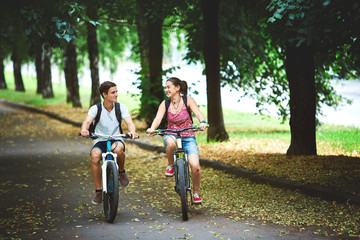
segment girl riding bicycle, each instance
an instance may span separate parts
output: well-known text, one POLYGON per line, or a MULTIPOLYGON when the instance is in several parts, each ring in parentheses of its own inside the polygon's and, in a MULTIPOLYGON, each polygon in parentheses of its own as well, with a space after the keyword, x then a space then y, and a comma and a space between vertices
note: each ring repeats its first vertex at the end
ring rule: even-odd
MULTIPOLYGON (((154 132, 159 126, 165 114, 168 122, 167 129, 181 129, 187 127, 192 127, 192 121, 191 112, 193 112, 199 121, 201 130, 205 130, 207 126, 204 115, 201 112, 196 102, 191 97, 187 96, 188 87, 186 82, 175 77, 170 77, 166 82, 165 92, 169 100, 165 100, 160 104, 155 118, 151 126, 147 131, 149 134, 153 134, 154 132), (170 101, 168 109, 166 109, 166 101, 170 101)), ((186 131, 181 133, 182 142, 183 148, 188 152, 188 159, 191 167, 192 179, 194 188, 193 203, 203 203, 199 193, 201 177, 198 146, 195 137, 194 132, 186 131)), ((166 169, 165 175, 169 177, 174 176, 174 166, 173 168, 174 160, 173 152, 177 147, 176 141, 177 135, 170 133, 164 137, 164 143, 168 160, 168 166, 166 169)))

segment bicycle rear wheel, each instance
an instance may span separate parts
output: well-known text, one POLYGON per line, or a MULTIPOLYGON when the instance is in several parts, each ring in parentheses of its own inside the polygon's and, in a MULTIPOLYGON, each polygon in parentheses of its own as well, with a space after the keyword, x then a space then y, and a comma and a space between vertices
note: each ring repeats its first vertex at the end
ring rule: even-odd
POLYGON ((119 189, 118 172, 115 161, 109 161, 106 171, 107 177, 107 193, 104 194, 103 207, 105 215, 106 221, 110 223, 112 223, 116 217, 118 205, 119 195, 119 189))
POLYGON ((187 221, 188 219, 188 207, 187 188, 185 170, 184 158, 179 158, 177 161, 178 169, 178 187, 179 193, 181 200, 182 217, 184 221, 187 221))

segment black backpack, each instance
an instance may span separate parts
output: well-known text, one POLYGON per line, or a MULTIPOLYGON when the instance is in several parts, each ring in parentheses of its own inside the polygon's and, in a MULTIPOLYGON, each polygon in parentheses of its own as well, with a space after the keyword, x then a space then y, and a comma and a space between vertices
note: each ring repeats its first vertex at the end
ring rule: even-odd
MULTIPOLYGON (((96 126, 100 119, 102 108, 102 103, 97 103, 96 105, 98 110, 96 115, 95 118, 94 122, 91 123, 89 128, 89 132, 92 133, 94 133, 96 126)), ((115 103, 115 113, 117 120, 118 120, 119 124, 120 133, 123 134, 122 128, 121 125, 121 120, 122 120, 120 108, 120 103, 116 102, 115 103)))
MULTIPOLYGON (((193 123, 192 114, 190 110, 187 105, 187 96, 182 95, 184 96, 182 96, 183 100, 183 101, 185 105, 189 115, 191 119, 192 124, 193 123)), ((167 120, 168 107, 169 109, 171 99, 169 98, 165 100, 165 105, 166 109, 165 118, 167 120)))

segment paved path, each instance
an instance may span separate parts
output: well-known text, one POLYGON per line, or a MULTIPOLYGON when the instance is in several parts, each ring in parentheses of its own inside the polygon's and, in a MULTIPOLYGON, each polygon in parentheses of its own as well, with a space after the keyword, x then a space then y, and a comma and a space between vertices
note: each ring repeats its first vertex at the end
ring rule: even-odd
MULTIPOLYGON (((206 166, 232 174, 238 177, 246 178, 257 183, 262 183, 277 187, 293 190, 299 190, 307 195, 321 198, 328 201, 335 201, 339 203, 348 203, 358 205, 360 205, 360 196, 357 195, 328 188, 314 184, 307 184, 302 182, 270 176, 261 175, 255 171, 233 166, 217 161, 199 158, 202 166, 206 166)), ((12 108, 24 109, 33 112, 40 113, 68 124, 79 127, 81 126, 81 122, 76 122, 70 119, 60 116, 55 113, 45 111, 26 105, 0 99, 0 112, 1 108, 5 111, 13 111, 12 108)), ((141 148, 156 152, 165 152, 165 148, 152 145, 145 142, 129 140, 127 142, 133 143, 141 147, 141 148)))
MULTIPOLYGON (((101 207, 90 205, 90 198, 93 192, 92 178, 89 171, 89 165, 88 152, 91 144, 88 140, 77 137, 62 136, 60 132, 49 138, 46 131, 28 137, 18 136, 0 137, 0 173, 1 183, 0 200, 1 210, 0 239, 120 239, 263 239, 339 239, 335 237, 326 237, 313 234, 317 228, 308 228, 304 231, 299 231, 295 228, 271 224, 265 225, 250 219, 246 220, 234 221, 222 215, 214 215, 204 207, 190 207, 190 220, 186 222, 181 220, 180 209, 173 204, 164 206, 159 203, 154 196, 164 194, 151 189, 156 189, 157 184, 166 184, 169 180, 164 177, 159 177, 145 184, 139 179, 132 180, 129 188, 120 190, 121 195, 117 218, 113 224, 105 223, 101 207)), ((19 118, 29 126, 34 126, 49 119, 41 115, 27 119, 28 115, 1 105, 0 110, 0 122, 10 115, 14 118, 19 118)), ((129 162, 136 156, 136 146, 129 144, 129 162)), ((6 129, 11 132, 20 126, 13 124, 6 129)))

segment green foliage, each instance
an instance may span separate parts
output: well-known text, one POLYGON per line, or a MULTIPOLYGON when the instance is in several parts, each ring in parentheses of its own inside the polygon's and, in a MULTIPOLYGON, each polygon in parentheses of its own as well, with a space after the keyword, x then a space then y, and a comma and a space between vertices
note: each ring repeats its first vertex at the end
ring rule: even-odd
POLYGON ((24 3, 20 8, 20 11, 23 23, 25 27, 25 31, 34 45, 37 45, 39 40, 42 42, 46 42, 54 47, 58 47, 76 38, 75 25, 81 20, 86 19, 83 6, 77 2, 69 0, 63 1, 43 1, 39 0, 37 1, 24 3))
MULTIPOLYGON (((348 8, 340 1, 314 1, 308 0, 274 1, 270 2, 267 7, 261 8, 263 3, 251 2, 221 1, 219 25, 220 37, 221 70, 223 85, 227 84, 238 90, 242 90, 243 96, 249 96, 257 100, 257 105, 260 114, 267 114, 267 104, 275 104, 278 109, 278 114, 286 121, 290 113, 288 108, 289 92, 284 63, 285 57, 285 51, 287 44, 293 45, 312 44, 316 50, 316 73, 315 77, 317 94, 317 114, 322 115, 321 104, 335 107, 347 100, 338 95, 332 85, 332 79, 354 77, 359 66, 359 58, 360 40, 355 37, 359 35, 352 26, 358 23, 359 3, 357 6, 355 1, 351 1, 348 8), (350 42, 345 46, 340 44, 350 42)), ((185 58, 190 62, 203 61, 202 50, 202 17, 198 2, 187 1, 193 6, 185 11, 182 23, 187 32, 188 52, 185 58)))
MULTIPOLYGON (((285 121, 289 113, 287 105, 288 97, 288 88, 283 61, 281 60, 284 53, 280 49, 273 47, 269 36, 265 32, 266 22, 265 12, 256 7, 252 2, 221 1, 219 21, 220 55, 222 85, 228 84, 233 88, 237 90, 242 90, 241 95, 239 91, 239 98, 243 96, 249 96, 257 100, 257 104, 260 114, 267 114, 267 104, 274 104, 279 108, 279 113, 285 121)), ((183 27, 187 32, 186 39, 188 43, 188 51, 185 58, 190 62, 203 62, 202 49, 202 15, 198 1, 193 2, 189 1, 193 6, 185 11, 182 23, 183 27), (195 22, 194 19, 200 19, 195 22)))
POLYGON ((130 51, 133 46, 133 42, 136 41, 136 30, 133 24, 136 12, 135 5, 135 1, 116 1, 112 0, 110 1, 104 1, 98 5, 99 7, 98 12, 99 20, 99 24, 97 27, 98 35, 99 55, 101 64, 105 69, 109 69, 111 73, 115 73, 122 60, 127 60, 126 51, 130 51))
POLYGON ((200 1, 188 0, 190 1, 186 1, 187 6, 182 9, 182 16, 180 24, 180 28, 183 28, 186 32, 185 37, 187 44, 187 48, 188 50, 186 54, 185 59, 190 63, 196 63, 199 61, 202 63, 204 63, 202 52, 203 36, 203 18, 200 5, 200 1))
MULTIPOLYGON (((301 0, 284 1, 272 0, 267 7, 267 10, 273 14, 268 19, 269 24, 266 29, 271 36, 275 47, 282 48, 286 48, 286 46, 296 46, 305 45, 312 46, 315 50, 315 80, 317 96, 317 115, 322 115, 321 106, 323 104, 335 107, 347 100, 338 95, 332 85, 334 79, 343 78, 350 79, 356 77, 356 71, 359 71, 358 61, 360 54, 352 50, 357 49, 358 43, 355 39, 359 34, 359 30, 354 30, 353 25, 359 25, 360 4, 355 1, 350 1, 344 5, 343 1, 335 0, 325 0, 321 1, 301 0)), ((280 55, 280 59, 284 60, 284 55, 280 55)))
POLYGON ((341 46, 349 41, 351 37, 356 37, 359 30, 354 29, 353 24, 359 23, 360 18, 358 17, 360 5, 356 0, 347 1, 347 4, 340 0, 323 0, 319 1, 303 0, 293 0, 289 1, 271 0, 266 9, 273 14, 267 20, 273 24, 269 24, 274 37, 283 42, 282 45, 289 44, 293 46, 299 46, 303 44, 308 45, 313 45, 319 51, 327 52, 327 50, 341 46))

